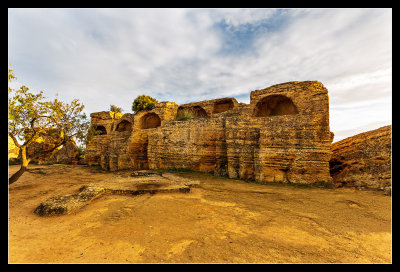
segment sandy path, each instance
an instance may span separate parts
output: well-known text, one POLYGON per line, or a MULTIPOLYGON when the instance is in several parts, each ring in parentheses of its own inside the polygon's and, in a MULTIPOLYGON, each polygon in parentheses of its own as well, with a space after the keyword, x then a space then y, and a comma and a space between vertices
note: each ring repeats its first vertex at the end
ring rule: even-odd
MULTIPOLYGON (((372 191, 359 191, 348 189, 301 188, 285 185, 260 185, 195 173, 181 173, 180 175, 200 180, 200 188, 192 188, 190 193, 170 193, 134 196, 118 195, 106 195, 97 199, 81 210, 73 214, 51 217, 39 217, 32 212, 40 203, 50 197, 57 195, 76 193, 79 187, 90 182, 107 180, 114 175, 128 175, 129 172, 108 173, 84 166, 68 166, 64 165, 42 166, 31 165, 30 172, 24 173, 20 180, 9 187, 9 263, 227 263, 325 263, 329 262, 342 263, 391 263, 391 197, 372 191)), ((9 166, 10 175, 18 170, 18 166, 9 166)))

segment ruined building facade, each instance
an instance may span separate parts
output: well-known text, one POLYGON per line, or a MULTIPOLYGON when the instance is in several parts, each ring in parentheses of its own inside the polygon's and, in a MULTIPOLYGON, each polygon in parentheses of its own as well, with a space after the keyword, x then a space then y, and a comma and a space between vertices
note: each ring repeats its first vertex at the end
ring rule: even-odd
POLYGON ((147 169, 163 169, 184 168, 234 178, 264 182, 286 182, 301 183, 330 182, 329 165, 333 135, 329 127, 329 101, 327 89, 318 81, 306 81, 304 82, 289 82, 276 85, 260 90, 251 91, 249 104, 239 103, 233 98, 224 98, 179 105, 173 102, 160 102, 150 111, 141 111, 135 114, 123 114, 106 111, 91 113, 91 122, 101 134, 93 137, 86 147, 86 159, 89 165, 99 165, 104 169, 113 170, 130 169, 138 170, 147 169), (185 112, 190 112, 195 118, 178 121, 185 112))

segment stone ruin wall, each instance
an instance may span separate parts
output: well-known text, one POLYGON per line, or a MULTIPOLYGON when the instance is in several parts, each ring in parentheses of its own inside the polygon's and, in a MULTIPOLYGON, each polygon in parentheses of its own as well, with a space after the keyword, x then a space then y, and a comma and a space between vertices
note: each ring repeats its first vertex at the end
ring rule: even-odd
POLYGON ((329 127, 329 103, 327 89, 320 83, 313 80, 303 82, 287 82, 251 92, 249 104, 239 103, 233 98, 216 99, 181 105, 171 102, 160 102, 152 111, 141 111, 136 114, 116 114, 107 111, 90 114, 92 125, 103 131, 102 135, 96 135, 86 147, 86 159, 89 165, 98 165, 111 171, 123 169, 161 169, 184 168, 234 178, 264 182, 288 182, 301 183, 328 182, 332 180, 329 173, 329 160, 332 154, 330 148, 334 136, 329 127), (198 117, 184 121, 174 120, 186 109, 198 117))

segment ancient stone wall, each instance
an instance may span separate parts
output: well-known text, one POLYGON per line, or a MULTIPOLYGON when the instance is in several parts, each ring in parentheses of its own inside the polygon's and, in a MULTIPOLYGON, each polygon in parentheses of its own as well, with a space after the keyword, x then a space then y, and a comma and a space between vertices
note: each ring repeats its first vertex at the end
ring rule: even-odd
POLYGON ((148 152, 149 166, 150 169, 161 169, 182 168, 191 169, 197 171, 214 173, 217 161, 217 141, 221 141, 224 136, 223 119, 213 118, 198 118, 185 121, 176 121, 170 122, 149 134, 148 152))
POLYGON ((256 172, 256 180, 273 180, 295 182, 304 182, 311 183, 321 181, 327 182, 331 180, 328 172, 329 166, 328 162, 331 156, 330 146, 334 135, 330 132, 329 123, 329 104, 327 90, 321 83, 312 81, 279 84, 263 90, 253 92, 251 96, 251 103, 254 107, 253 114, 260 108, 260 103, 267 102, 270 107, 270 114, 266 118, 265 122, 260 130, 260 152, 258 161, 259 165, 256 172))
POLYGON ((91 140, 86 146, 85 158, 89 166, 90 165, 101 165, 104 169, 109 169, 108 163, 108 159, 109 155, 108 150, 109 144, 111 140, 111 133, 114 128, 114 123, 121 118, 121 114, 114 114, 114 112, 107 111, 90 113, 91 121, 91 125, 95 127, 95 129, 101 131, 100 135, 95 135, 91 140))
POLYGON ((227 117, 226 124, 226 134, 228 165, 228 175, 233 178, 250 179, 265 182, 289 182, 302 183, 327 182, 331 181, 328 162, 331 155, 330 147, 333 137, 329 128, 329 104, 327 91, 321 83, 313 81, 305 82, 292 82, 275 85, 265 89, 252 91, 250 105, 242 109, 241 114, 231 117, 227 117))
POLYGON ((176 103, 165 102, 157 103, 153 111, 141 111, 135 114, 125 113, 127 114, 117 114, 108 111, 95 113, 91 113, 91 125, 100 130, 104 130, 104 133, 94 136, 92 140, 87 144, 85 158, 89 165, 99 165, 104 169, 112 171, 129 168, 138 170, 143 169, 148 169, 148 154, 147 150, 148 140, 148 136, 156 128, 175 118, 176 112, 178 107, 176 103))
POLYGON ((92 113, 92 125, 104 130, 103 134, 94 137, 87 147, 86 156, 87 163, 101 165, 104 169, 115 170, 127 168, 136 169, 161 169, 184 168, 236 178, 254 180, 262 182, 294 182, 299 183, 330 182, 329 161, 331 154, 330 146, 333 138, 329 128, 329 105, 327 89, 320 83, 314 81, 292 82, 275 85, 265 89, 250 92, 250 104, 239 103, 233 98, 224 98, 179 105, 169 102, 158 103, 152 111, 141 111, 133 115, 114 116, 111 112, 92 113))

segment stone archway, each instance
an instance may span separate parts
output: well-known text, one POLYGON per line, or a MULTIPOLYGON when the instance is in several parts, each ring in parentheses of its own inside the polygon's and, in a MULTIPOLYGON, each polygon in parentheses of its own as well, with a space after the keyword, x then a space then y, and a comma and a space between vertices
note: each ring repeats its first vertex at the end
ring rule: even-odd
POLYGON ((260 100, 256 105, 253 116, 256 117, 279 116, 280 115, 293 115, 299 113, 297 108, 293 102, 290 98, 283 95, 269 95, 260 100))
POLYGON ((213 109, 213 114, 224 112, 229 110, 233 108, 234 106, 234 104, 232 100, 225 100, 221 101, 215 102, 213 109))
POLYGON ((208 117, 208 115, 206 111, 200 106, 195 106, 191 109, 193 109, 193 112, 196 117, 208 117))

